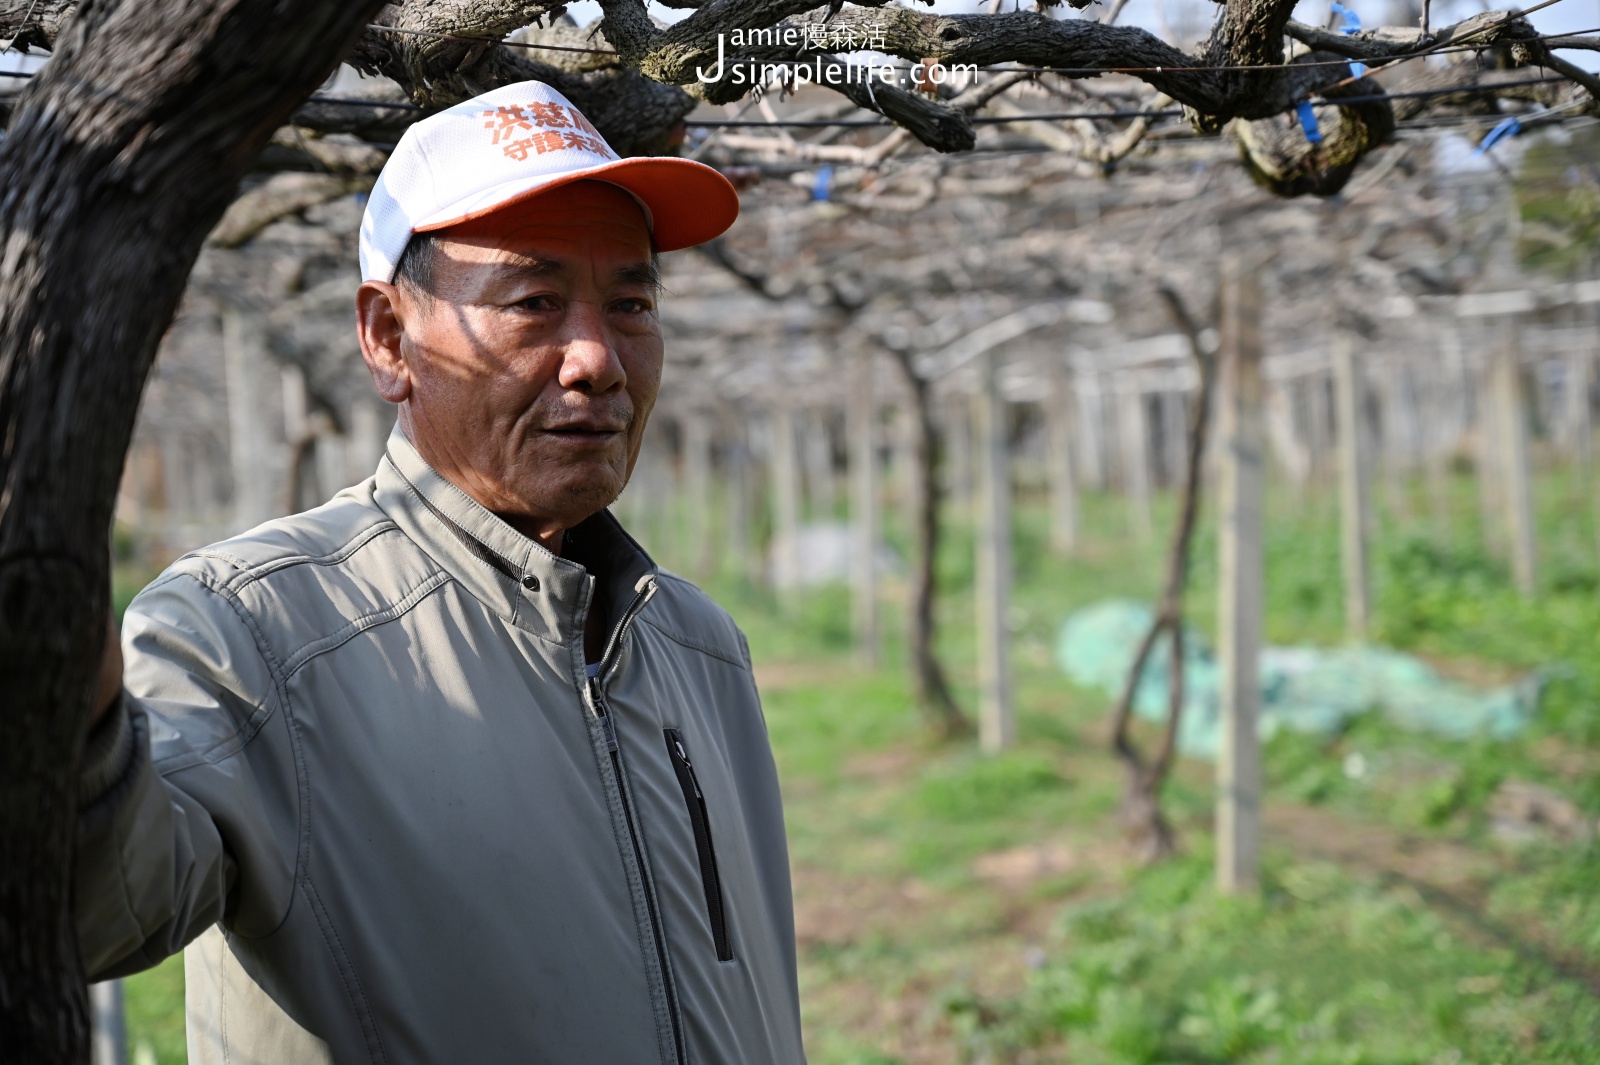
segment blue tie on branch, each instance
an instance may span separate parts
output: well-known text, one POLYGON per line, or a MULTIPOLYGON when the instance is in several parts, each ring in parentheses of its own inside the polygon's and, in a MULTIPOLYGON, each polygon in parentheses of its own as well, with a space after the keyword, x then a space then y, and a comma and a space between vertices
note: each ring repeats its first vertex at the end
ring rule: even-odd
POLYGON ((1483 156, 1489 151, 1501 140, 1517 135, 1521 130, 1520 122, 1514 115, 1499 122, 1483 139, 1474 151, 1474 156, 1483 156))
POLYGON ((832 166, 823 166, 817 173, 812 193, 813 202, 825 202, 830 199, 831 187, 834 171, 832 166))
MULTIPOLYGON (((1332 13, 1336 15, 1342 15, 1344 21, 1341 30, 1345 35, 1353 35, 1359 32, 1362 28, 1361 20, 1356 12, 1335 0, 1330 5, 1332 13)), ((1365 64, 1352 61, 1349 65, 1352 77, 1363 77, 1367 69, 1365 64)))
POLYGON ((1324 139, 1320 131, 1316 115, 1312 104, 1308 101, 1301 101, 1295 109, 1298 116, 1307 141, 1313 144, 1320 144, 1324 139))

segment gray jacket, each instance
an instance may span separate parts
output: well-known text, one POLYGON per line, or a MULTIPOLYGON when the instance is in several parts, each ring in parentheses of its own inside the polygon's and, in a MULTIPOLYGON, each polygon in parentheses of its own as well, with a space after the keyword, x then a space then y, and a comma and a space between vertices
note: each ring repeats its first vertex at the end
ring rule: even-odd
POLYGON ((125 699, 89 741, 80 827, 76 915, 85 963, 97 979, 141 970, 186 947, 191 1063, 645 1063, 712 1065, 802 1064, 790 884, 778 786, 745 643, 731 619, 694 586, 660 570, 605 512, 572 530, 562 559, 520 535, 433 471, 397 430, 376 476, 322 506, 183 557, 137 598, 124 619, 125 699), (596 676, 587 671, 582 640, 587 612, 604 609, 612 635, 596 676))

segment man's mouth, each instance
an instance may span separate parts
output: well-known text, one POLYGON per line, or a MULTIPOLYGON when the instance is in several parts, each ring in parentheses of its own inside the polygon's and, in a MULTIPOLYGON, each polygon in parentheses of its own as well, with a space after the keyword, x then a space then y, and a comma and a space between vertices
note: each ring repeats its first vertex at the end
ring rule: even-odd
POLYGON ((623 428, 603 423, 593 423, 583 422, 551 427, 544 430, 547 434, 574 446, 601 446, 609 443, 623 434, 623 428))

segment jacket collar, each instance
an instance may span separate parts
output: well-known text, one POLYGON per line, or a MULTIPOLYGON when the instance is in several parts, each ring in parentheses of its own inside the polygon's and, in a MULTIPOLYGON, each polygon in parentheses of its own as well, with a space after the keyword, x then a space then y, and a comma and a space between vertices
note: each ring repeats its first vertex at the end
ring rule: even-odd
MULTIPOLYGON (((582 647, 584 621, 596 591, 592 571, 576 561, 554 555, 536 541, 515 530, 429 466, 396 423, 376 475, 374 494, 378 506, 421 548, 479 600, 505 620, 548 641, 582 647)), ((598 606, 615 618, 615 605, 641 578, 655 570, 654 562, 605 510, 568 531, 569 552, 605 578, 598 606)))

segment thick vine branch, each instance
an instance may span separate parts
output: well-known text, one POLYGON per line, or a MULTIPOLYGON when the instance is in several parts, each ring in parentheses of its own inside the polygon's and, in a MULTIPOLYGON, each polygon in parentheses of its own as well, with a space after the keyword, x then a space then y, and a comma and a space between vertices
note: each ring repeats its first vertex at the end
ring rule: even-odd
MULTIPOLYGON (((347 59, 361 70, 394 80, 402 92, 376 87, 364 91, 395 108, 318 103, 304 107, 293 123, 303 131, 355 134, 378 143, 390 142, 418 117, 501 85, 529 79, 551 82, 584 110, 622 155, 670 152, 698 100, 723 104, 781 80, 794 83, 781 67, 806 64, 816 83, 901 126, 893 151, 908 135, 939 152, 965 151, 978 144, 968 109, 897 85, 838 76, 859 68, 817 42, 847 34, 903 61, 984 66, 1016 64, 1082 80, 1115 71, 1138 79, 1184 109, 1198 133, 1231 128, 1252 170, 1279 194, 1335 193, 1368 153, 1391 138, 1396 120, 1433 112, 1493 113, 1496 98, 1600 108, 1600 79, 1553 53, 1550 42, 1516 11, 1484 12, 1429 34, 1411 27, 1386 27, 1348 35, 1292 21, 1292 0, 1224 0, 1207 41, 1190 53, 1142 29, 1080 19, 1059 19, 1040 11, 945 16, 867 0, 839 10, 817 6, 815 0, 677 0, 694 12, 674 26, 657 24, 642 0, 602 0, 603 20, 588 32, 566 25, 540 26, 563 10, 562 0, 398 0, 380 10, 347 59), (1350 79, 1346 59, 1372 64, 1444 50, 1475 47, 1494 52, 1494 63, 1456 56, 1446 69, 1411 67, 1403 82, 1350 79), (1581 101, 1559 87, 1499 86, 1491 66, 1510 71, 1540 69, 1588 92, 1581 101), (1462 98, 1339 101, 1438 85, 1462 87, 1462 98), (1305 101, 1314 103, 1324 140, 1306 140, 1288 114, 1305 101), (1285 57, 1285 36, 1311 52, 1285 57), (723 78, 707 82, 705 73, 721 66, 723 78)), ((50 48, 72 15, 77 0, 0 0, 0 39, 14 35, 20 45, 50 48)), ((1134 149, 1145 131, 1137 126, 1106 142, 1109 161, 1134 149)))

